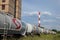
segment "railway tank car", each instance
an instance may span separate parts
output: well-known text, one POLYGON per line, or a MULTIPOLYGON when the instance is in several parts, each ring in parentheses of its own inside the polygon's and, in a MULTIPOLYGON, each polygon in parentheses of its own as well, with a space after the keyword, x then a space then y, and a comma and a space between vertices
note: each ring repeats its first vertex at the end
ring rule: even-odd
POLYGON ((33 25, 29 23, 26 23, 27 28, 26 33, 27 35, 31 35, 33 30, 33 25))
POLYGON ((0 12, 0 35, 3 35, 5 30, 6 31, 8 31, 5 33, 10 34, 18 34, 25 35, 26 31, 26 24, 18 19, 14 18, 13 18, 9 16, 4 13, 0 12))
POLYGON ((40 36, 41 32, 40 31, 40 27, 34 26, 33 25, 33 29, 32 33, 36 35, 40 36))

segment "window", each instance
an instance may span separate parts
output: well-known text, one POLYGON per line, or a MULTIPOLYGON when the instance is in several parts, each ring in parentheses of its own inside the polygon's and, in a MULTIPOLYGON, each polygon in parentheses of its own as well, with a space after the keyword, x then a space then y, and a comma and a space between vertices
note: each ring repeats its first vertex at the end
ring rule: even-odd
POLYGON ((5 2, 5 0, 2 0, 2 2, 5 2))
POLYGON ((2 8, 2 10, 5 10, 5 5, 3 3, 2 8))

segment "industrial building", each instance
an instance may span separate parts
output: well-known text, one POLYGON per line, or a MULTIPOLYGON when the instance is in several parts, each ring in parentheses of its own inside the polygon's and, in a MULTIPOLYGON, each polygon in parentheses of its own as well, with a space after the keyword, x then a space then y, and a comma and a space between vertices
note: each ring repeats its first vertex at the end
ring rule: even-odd
POLYGON ((8 15, 16 18, 21 19, 21 0, 0 0, 0 11, 4 12, 8 15))

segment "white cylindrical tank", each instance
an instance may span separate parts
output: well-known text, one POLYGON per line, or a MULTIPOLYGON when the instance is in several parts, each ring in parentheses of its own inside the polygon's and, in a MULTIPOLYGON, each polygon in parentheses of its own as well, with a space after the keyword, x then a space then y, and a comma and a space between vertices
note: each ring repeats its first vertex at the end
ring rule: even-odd
POLYGON ((40 27, 34 26, 33 27, 33 33, 36 34, 40 35, 41 31, 40 33, 40 27))
MULTIPOLYGON (((27 28, 26 23, 25 23, 22 21, 18 19, 11 17, 7 15, 5 14, 7 13, 0 13, 0 34, 4 34, 4 30, 7 29, 7 34, 18 34, 25 35, 26 33, 27 28)), ((29 28, 28 26, 28 30, 30 30, 29 28)), ((31 31, 27 31, 29 32, 31 31)))
POLYGON ((40 28, 38 28, 41 33, 43 33, 44 29, 39 27, 40 28))
POLYGON ((21 35, 25 36, 27 28, 26 23, 23 21, 21 21, 21 26, 22 26, 19 32, 21 35))
POLYGON ((33 26, 31 24, 27 23, 26 26, 27 24, 27 33, 31 33, 33 29, 33 26))
POLYGON ((4 33, 4 30, 7 30, 7 32, 8 34, 18 34, 19 32, 18 31, 20 31, 21 28, 18 29, 15 29, 18 28, 19 25, 20 25, 21 22, 17 18, 16 21, 17 23, 16 24, 13 21, 14 18, 11 17, 7 15, 5 13, 0 13, 0 34, 3 34, 4 33), (16 24, 18 24, 16 25, 16 24), (18 26, 17 26, 18 25, 18 26))

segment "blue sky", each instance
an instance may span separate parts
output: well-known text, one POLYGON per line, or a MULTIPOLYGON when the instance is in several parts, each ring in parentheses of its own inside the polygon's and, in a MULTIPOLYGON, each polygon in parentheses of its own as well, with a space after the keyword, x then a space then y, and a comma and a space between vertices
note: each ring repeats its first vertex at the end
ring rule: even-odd
POLYGON ((41 19, 40 17, 41 21, 40 19, 41 23, 41 27, 42 26, 49 29, 55 29, 60 30, 60 0, 22 0, 22 20, 32 24, 38 24, 38 12, 42 13, 41 14, 41 19))

